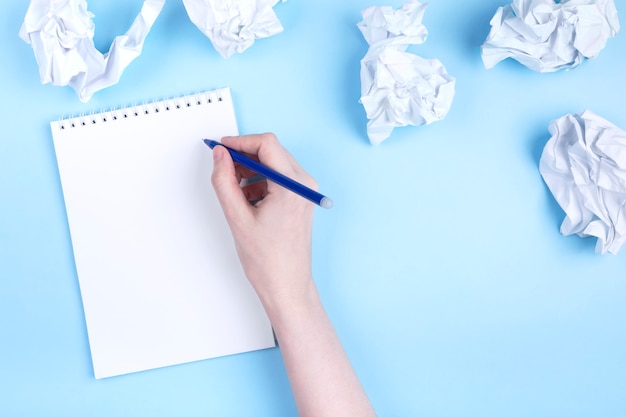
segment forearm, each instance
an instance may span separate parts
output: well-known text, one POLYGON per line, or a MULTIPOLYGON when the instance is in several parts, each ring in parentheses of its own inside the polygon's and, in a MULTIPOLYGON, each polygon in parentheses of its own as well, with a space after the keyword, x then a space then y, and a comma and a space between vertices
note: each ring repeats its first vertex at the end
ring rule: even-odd
MULTIPOLYGON (((353 370, 328 317, 325 312, 311 276, 311 239, 314 208, 310 202, 272 182, 257 182, 242 189, 241 181, 254 175, 250 171, 235 165, 225 148, 218 146, 213 149, 214 163, 212 182, 234 237, 239 256, 247 276, 260 298, 275 330, 301 417, 373 416, 374 412, 353 370)), ((315 190, 318 185, 279 143, 273 134, 223 138, 222 143, 234 149, 257 157, 260 162, 315 190)))
POLYGON ((286 299, 264 303, 275 330, 299 412, 302 417, 313 416, 317 417, 330 416, 336 417, 347 416, 375 416, 374 411, 343 349, 335 331, 324 309, 312 279, 309 284, 298 297, 287 297, 286 299))

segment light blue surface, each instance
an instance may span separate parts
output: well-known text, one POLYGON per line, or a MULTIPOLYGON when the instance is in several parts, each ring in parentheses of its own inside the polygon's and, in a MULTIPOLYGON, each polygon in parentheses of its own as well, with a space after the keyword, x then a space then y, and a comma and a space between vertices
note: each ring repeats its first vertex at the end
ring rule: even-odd
MULTIPOLYGON (((324 302, 371 400, 380 416, 583 416, 626 416, 626 248, 618 256, 594 254, 594 240, 560 236, 558 229, 564 215, 542 181, 537 167, 550 119, 587 108, 626 129, 626 32, 610 40, 600 56, 567 73, 537 74, 510 60, 485 71, 478 50, 489 30, 489 19, 504 0, 433 0, 424 15, 430 38, 410 50, 427 58, 439 58, 457 80, 457 94, 448 118, 428 126, 397 129, 380 147, 369 146, 360 96, 359 62, 368 48, 356 26, 362 8, 375 4, 368 0, 291 0, 274 8, 286 29, 282 34, 258 42, 246 52, 224 61, 189 20, 181 1, 169 0, 149 36, 142 55, 126 70, 119 84, 98 93, 84 105, 69 87, 41 86, 32 49, 17 37, 28 1, 0 2, 0 34, 3 62, 0 66, 2 135, 0 145, 0 416, 294 416, 296 411, 278 348, 101 380, 94 379, 62 195, 48 122, 62 116, 219 87, 232 87, 241 133, 273 131, 320 184, 320 190, 336 202, 332 211, 317 209, 314 232, 314 271, 324 302)), ((89 8, 96 13, 96 44, 102 50, 129 26, 142 2, 92 1, 89 8)), ((617 0, 617 9, 626 16, 626 0, 617 0)), ((401 0, 378 4, 401 6, 401 0)))

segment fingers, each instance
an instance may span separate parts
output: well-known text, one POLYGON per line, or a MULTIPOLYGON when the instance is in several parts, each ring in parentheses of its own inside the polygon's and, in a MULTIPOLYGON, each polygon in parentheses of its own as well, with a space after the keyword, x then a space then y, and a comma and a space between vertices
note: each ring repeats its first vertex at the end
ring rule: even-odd
POLYGON ((216 146, 213 150, 214 165, 211 180, 213 186, 228 223, 233 227, 248 221, 251 215, 251 206, 245 196, 239 184, 239 180, 235 168, 234 164, 227 150, 221 146, 216 146))
POLYGON ((249 185, 246 185, 241 188, 246 198, 246 200, 253 204, 256 202, 261 200, 267 196, 268 192, 268 185, 266 181, 259 181, 253 183, 249 185))
POLYGON ((256 134, 233 137, 226 137, 222 139, 222 143, 227 146, 247 154, 273 169, 284 174, 287 174, 293 171, 293 165, 295 162, 291 156, 281 145, 273 133, 266 133, 264 134, 256 134))
MULTIPOLYGON (((313 179, 297 162, 293 157, 279 142, 275 135, 271 133, 265 133, 263 134, 256 134, 233 137, 226 137, 222 138, 222 143, 227 146, 236 150, 250 155, 265 165, 314 189, 317 189, 317 184, 313 179)), ((270 188, 274 188, 275 185, 269 184, 270 188)))

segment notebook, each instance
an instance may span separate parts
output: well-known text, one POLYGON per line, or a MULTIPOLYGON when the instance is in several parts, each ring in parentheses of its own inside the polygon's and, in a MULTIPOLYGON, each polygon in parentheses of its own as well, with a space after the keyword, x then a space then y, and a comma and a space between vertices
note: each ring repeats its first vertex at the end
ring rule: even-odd
POLYGON ((233 240, 210 182, 212 167, 212 152, 201 140, 239 134, 229 88, 201 93, 51 122, 51 127, 84 310, 95 378, 101 378, 272 347, 275 343, 271 326, 259 300, 244 275, 235 251, 233 240))

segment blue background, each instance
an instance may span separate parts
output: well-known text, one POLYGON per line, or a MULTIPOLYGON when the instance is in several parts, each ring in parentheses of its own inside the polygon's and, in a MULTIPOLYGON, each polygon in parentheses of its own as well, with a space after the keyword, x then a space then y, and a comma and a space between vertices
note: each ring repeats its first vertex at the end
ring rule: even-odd
MULTIPOLYGON (((28 5, 25 0, 0 3, 0 37, 3 43, 0 66, 2 135, 0 145, 0 416, 292 416, 297 414, 278 348, 95 381, 61 189, 48 122, 63 116, 220 87, 232 88, 241 133, 272 131, 318 181, 322 191, 336 201, 333 210, 317 209, 314 227, 314 272, 323 300, 366 391, 380 416, 626 416, 626 248, 618 256, 594 254, 595 239, 561 236, 558 229, 564 216, 543 182, 537 168, 550 119, 589 109, 626 129, 626 33, 620 32, 597 57, 568 72, 538 74, 509 59, 488 71, 480 59, 480 47, 489 30, 489 20, 504 0, 433 0, 425 13, 428 41, 409 50, 426 58, 439 58, 457 81, 456 97, 448 117, 429 126, 398 128, 381 146, 371 147, 366 136, 366 117, 360 103, 360 61, 368 48, 356 25, 371 0, 291 0, 274 8, 286 30, 277 36, 259 41, 244 53, 225 60, 218 55, 207 38, 190 22, 181 1, 169 0, 148 37, 142 55, 128 67, 119 84, 98 92, 88 104, 81 103, 71 88, 41 85, 32 49, 17 36, 28 5)), ((88 8, 96 14, 96 47, 105 52, 114 36, 127 31, 142 1, 91 1, 88 8)), ((626 0, 616 1, 618 10, 626 14, 626 0)), ((389 0, 383 4, 399 7, 403 1, 389 0)))

